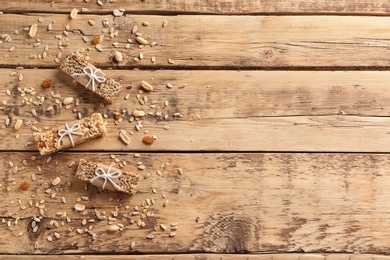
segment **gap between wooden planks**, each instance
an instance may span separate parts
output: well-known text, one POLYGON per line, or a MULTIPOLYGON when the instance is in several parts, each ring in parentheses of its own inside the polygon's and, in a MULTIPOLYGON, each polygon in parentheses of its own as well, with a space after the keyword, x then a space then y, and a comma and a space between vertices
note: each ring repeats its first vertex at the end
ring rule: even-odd
POLYGON ((98 13, 102 14, 110 12, 114 9, 124 8, 127 12, 154 14, 159 13, 171 13, 176 14, 181 13, 208 14, 286 14, 290 15, 299 14, 328 14, 365 15, 389 15, 390 4, 385 0, 369 1, 363 0, 349 1, 345 0, 333 1, 319 0, 314 2, 305 0, 294 1, 282 0, 265 1, 247 0, 225 0, 203 1, 195 0, 167 1, 160 0, 148 1, 106 1, 102 0, 103 5, 99 6, 95 1, 86 2, 82 0, 73 1, 70 3, 61 1, 57 2, 50 0, 29 0, 22 0, 12 1, 8 0, 3 2, 2 9, 7 13, 18 12, 47 12, 68 13, 74 8, 87 8, 86 13, 98 13))
POLYGON ((131 71, 116 70, 108 71, 111 76, 123 82, 124 86, 132 85, 132 89, 125 89, 114 104, 100 107, 101 99, 81 87, 75 87, 68 76, 58 70, 44 69, 35 70, 31 69, 18 70, 1 69, 0 78, 3 83, 0 95, 0 101, 8 104, 2 106, 0 120, 3 126, 7 117, 11 119, 11 124, 0 132, 1 150, 37 150, 36 145, 26 146, 27 142, 33 142, 31 126, 24 126, 17 132, 13 127, 18 117, 26 123, 33 120, 35 126, 41 127, 55 128, 76 119, 76 113, 80 112, 85 117, 94 112, 100 112, 108 116, 108 133, 107 138, 97 139, 75 148, 81 150, 170 151, 275 151, 388 152, 389 130, 390 90, 388 84, 390 73, 369 71, 342 72, 280 71, 131 71), (54 104, 54 99, 49 96, 52 91, 61 95, 60 101, 67 97, 80 98, 80 105, 57 111, 46 112, 46 108, 54 104), (168 120, 161 120, 152 115, 141 118, 144 128, 138 132, 134 129, 136 123, 129 123, 130 114, 137 109, 145 110, 146 113, 159 111, 168 115, 168 120), (36 106, 32 104, 23 107, 18 87, 22 89, 32 87, 37 91, 36 95, 25 95, 29 99, 36 100, 35 96, 46 96, 44 105, 36 106), (155 91, 141 94, 149 99, 146 105, 140 105, 136 97, 141 80, 147 80, 155 87, 155 91), (127 146, 118 139, 119 129, 134 132, 131 144, 127 146), (158 139, 152 146, 146 146, 141 142, 146 130, 148 135, 157 135, 158 139), (54 86, 50 89, 42 89, 41 84, 46 77, 54 80, 54 86), (113 111, 123 112, 123 123, 114 124, 113 111), (33 119, 31 109, 36 109, 38 116, 33 119), (183 119, 172 115, 177 112, 183 114, 183 119), (171 90, 165 87, 169 82, 175 87, 171 90), (24 80, 19 83, 18 74, 23 74, 24 80), (157 109, 149 108, 154 100, 157 109), (169 105, 165 108, 164 101, 169 101, 169 105), (6 95, 6 90, 11 92, 10 96, 6 95), (123 99, 129 93, 129 100, 123 99), (15 76, 9 76, 13 72, 17 72, 15 76), (165 130, 163 126, 169 126, 169 130, 165 130), (184 88, 178 88, 186 83, 184 88))
POLYGON ((86 190, 84 183, 74 178, 75 166, 69 169, 68 164, 81 158, 106 163, 113 161, 108 154, 94 153, 57 154, 48 165, 45 158, 29 159, 34 153, 9 153, 3 152, 0 161, 3 166, 3 175, 1 193, 4 199, 0 201, 0 214, 6 223, 0 224, 0 231, 4 235, 0 243, 0 254, 48 254, 135 253, 187 253, 191 252, 218 253, 286 253, 291 252, 320 253, 386 253, 389 249, 388 238, 390 231, 389 215, 390 207, 388 202, 390 198, 389 155, 377 154, 311 154, 307 153, 285 154, 220 153, 216 154, 143 154, 136 160, 131 153, 115 153, 116 158, 127 161, 126 170, 134 171, 143 176, 150 175, 139 185, 139 192, 132 197, 116 193, 98 192, 93 186, 86 190), (130 223, 129 218, 138 221, 139 216, 132 216, 135 207, 147 199, 156 200, 147 210, 154 212, 154 217, 142 219, 147 224, 142 228, 130 223), (109 233, 106 220, 99 221, 94 214, 95 208, 109 216, 118 207, 117 222, 125 226, 122 232, 109 233), (31 230, 32 216, 39 216, 35 203, 42 200, 45 207, 45 213, 35 234, 31 230), (83 229, 93 226, 92 231, 97 234, 97 239, 93 242, 90 235, 75 233, 77 228, 83 229), (21 168, 23 159, 27 160, 27 166, 16 174, 11 173, 13 168, 8 166, 9 160, 21 168), (74 203, 86 204, 86 214, 73 212, 74 203), (168 237, 171 222, 178 222, 175 238, 168 237), (22 181, 30 182, 30 189, 22 192, 18 187, 22 181), (68 224, 56 212, 65 212, 72 221, 68 224), (61 176, 61 183, 54 187, 49 184, 57 176, 61 176), (53 235, 56 231, 62 238, 48 242, 47 237, 53 235), (158 176, 155 171, 168 162, 169 166, 158 176), (136 169, 140 160, 147 168, 142 171, 136 169), (61 225, 57 228, 49 223, 54 219, 61 225), (94 220, 83 227, 81 219, 94 220), (80 196, 89 196, 89 201, 79 201, 80 196), (164 224, 168 227, 165 232, 159 228, 159 224, 164 224), (154 240, 145 238, 150 233, 155 235, 154 240), (36 175, 37 181, 31 181, 31 173, 36 175), (162 204, 165 199, 170 201, 165 208, 162 204), (67 204, 61 203, 61 197, 66 197, 67 204), (132 241, 136 244, 133 250, 129 249, 132 241), (182 176, 177 172, 180 167, 184 170, 182 176), (38 174, 37 166, 43 170, 38 174), (20 218, 15 226, 15 218, 20 218), (151 188, 157 189, 155 195, 151 188), (164 192, 166 199, 160 197, 164 192), (31 199, 33 207, 28 204, 31 199), (33 248, 37 240, 38 246, 33 248))
POLYGON ((21 66, 57 67, 54 59, 59 51, 57 35, 69 39, 69 46, 64 48, 63 56, 74 49, 91 47, 91 60, 100 68, 179 68, 183 69, 220 68, 238 69, 313 68, 327 69, 342 68, 377 68, 390 66, 387 58, 389 46, 388 38, 390 33, 389 25, 390 17, 377 17, 303 16, 167 16, 133 15, 115 18, 111 15, 78 15, 73 21, 66 15, 45 13, 20 15, 6 14, 0 16, 0 32, 10 34, 13 41, 1 44, 0 53, 1 57, 0 66, 14 67, 21 66), (105 52, 98 52, 91 43, 83 43, 82 34, 91 40, 102 33, 102 19, 108 19, 111 27, 118 31, 118 36, 111 39, 107 32, 101 45, 105 52), (157 42, 157 46, 139 49, 130 33, 134 25, 139 25, 139 32, 151 42, 157 42), (38 35, 42 44, 38 47, 32 47, 38 38, 30 38, 23 29, 36 22, 41 17, 44 23, 38 23, 38 35), (113 62, 113 53, 115 49, 124 53, 124 61, 119 64, 113 62), (46 44, 49 48, 48 57, 40 60, 28 58, 32 55, 41 55, 46 44), (66 25, 70 25, 69 38, 62 34, 66 25), (53 30, 48 32, 45 27, 54 20, 53 30), (124 49, 128 39, 132 39, 131 49, 124 49), (141 53, 145 57, 137 62, 133 60, 141 53), (168 26, 162 29, 162 22, 168 20, 168 26), (144 20, 150 22, 147 27, 141 25, 144 20), (88 20, 94 21, 96 26, 90 26, 88 20), (111 45, 118 41, 118 49, 111 45), (151 60, 152 56, 157 60, 154 64, 151 60), (8 51, 11 47, 16 47, 12 52, 8 51), (15 30, 20 31, 19 35, 14 34, 15 30), (173 64, 168 63, 169 59, 173 60, 173 64))

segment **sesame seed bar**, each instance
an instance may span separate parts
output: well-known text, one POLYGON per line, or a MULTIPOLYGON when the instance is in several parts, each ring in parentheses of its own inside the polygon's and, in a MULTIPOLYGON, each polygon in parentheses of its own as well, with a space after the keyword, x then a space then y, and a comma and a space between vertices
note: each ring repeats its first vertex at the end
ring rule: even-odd
POLYGON ((64 72, 74 78, 76 85, 81 85, 105 99, 108 103, 113 103, 116 98, 123 89, 122 85, 106 75, 103 71, 95 67, 95 66, 88 62, 88 58, 83 55, 82 50, 78 50, 74 52, 70 52, 63 62, 60 68, 64 72))
POLYGON ((37 132, 33 133, 34 138, 38 145, 38 149, 41 155, 47 155, 64 149, 69 148, 88 141, 91 139, 102 136, 106 135, 106 123, 103 119, 101 113, 96 113, 88 117, 68 123, 67 123, 59 128, 50 130, 45 132, 37 132))
POLYGON ((106 165, 99 163, 90 162, 84 159, 80 159, 75 177, 81 180, 88 182, 97 187, 108 190, 114 191, 118 191, 135 195, 138 184, 140 181, 140 177, 133 173, 126 171, 122 171, 116 168, 106 165))

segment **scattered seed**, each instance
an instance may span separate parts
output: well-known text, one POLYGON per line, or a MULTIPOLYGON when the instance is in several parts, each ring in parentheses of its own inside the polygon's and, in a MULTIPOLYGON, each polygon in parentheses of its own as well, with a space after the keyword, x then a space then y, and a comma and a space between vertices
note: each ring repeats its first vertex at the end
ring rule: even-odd
POLYGON ((120 130, 119 135, 120 138, 122 142, 123 142, 128 145, 129 144, 131 143, 130 137, 128 135, 126 131, 122 130, 120 130))
POLYGON ((168 25, 168 21, 164 20, 162 24, 162 28, 164 28, 168 25))
POLYGON ((61 200, 62 203, 65 204, 66 204, 67 201, 65 197, 62 197, 61 200))
POLYGON ((136 39, 137 42, 143 45, 148 45, 149 44, 147 40, 140 36, 137 36, 136 39))
POLYGON ((167 227, 163 224, 160 224, 160 228, 163 230, 166 230, 167 227))
POLYGON ((115 9, 114 11, 113 9, 113 15, 116 17, 122 16, 124 13, 124 11, 115 9))
POLYGON ((26 190, 29 188, 29 183, 27 182, 23 182, 21 183, 20 183, 19 187, 20 189, 25 191, 26 190))
POLYGON ((168 205, 169 201, 170 200, 165 200, 163 203, 163 207, 166 207, 168 205))
POLYGON ((58 185, 61 181, 61 178, 59 177, 55 177, 57 178, 53 179, 51 184, 54 186, 58 185))
POLYGON ((35 36, 37 32, 37 24, 32 24, 29 30, 29 36, 31 37, 35 37, 35 36))
POLYGON ((174 64, 174 61, 172 59, 168 59, 168 63, 170 64, 174 64))
POLYGON ((23 123, 23 120, 22 119, 18 119, 15 124, 14 127, 15 130, 19 130, 21 127, 23 123))
POLYGON ((154 143, 155 139, 153 137, 149 136, 144 136, 143 141, 144 143, 148 145, 152 145, 154 143))
POLYGON ((53 158, 52 156, 49 156, 46 161, 48 165, 49 162, 50 163, 53 158))
POLYGON ((176 232, 170 232, 169 237, 174 237, 176 234, 176 232))
POLYGON ((119 230, 120 229, 118 225, 112 225, 107 229, 111 232, 115 232, 119 230))
POLYGON ((134 250, 134 249, 136 245, 134 241, 133 240, 130 244, 130 249, 133 250, 134 250))
POLYGON ((138 26, 136 25, 134 25, 132 29, 131 33, 134 34, 138 31, 138 26))
POLYGON ((58 240, 60 238, 60 234, 56 232, 53 233, 54 237, 56 237, 58 240))
POLYGON ((123 61, 123 57, 121 52, 117 51, 115 51, 114 56, 117 62, 119 62, 123 61))
POLYGON ((173 87, 174 86, 170 83, 167 83, 166 86, 168 89, 172 89, 173 87))
POLYGON ((145 237, 148 239, 153 239, 155 236, 152 234, 150 234, 145 237))
POLYGON ((178 172, 181 176, 183 174, 183 170, 184 169, 180 168, 179 167, 178 172))
POLYGON ((146 81, 142 81, 141 84, 142 88, 146 91, 153 91, 153 86, 147 82, 146 81))
POLYGON ((47 26, 47 31, 51 31, 52 29, 52 25, 50 22, 47 26))
POLYGON ((68 168, 72 168, 75 164, 75 161, 73 161, 68 164, 68 168))
POLYGON ((96 23, 92 20, 88 20, 88 23, 92 26, 96 25, 94 24, 96 23))
POLYGON ((74 18, 76 17, 78 13, 78 9, 74 8, 74 10, 73 8, 70 14, 70 18, 72 19, 76 19, 74 18))
POLYGON ((68 97, 64 99, 63 102, 64 105, 68 105, 72 103, 74 99, 73 97, 68 97))
POLYGON ((18 79, 19 81, 23 81, 24 78, 22 74, 19 74, 18 79))
POLYGON ((79 204, 75 204, 74 207, 75 210, 80 212, 85 210, 86 206, 85 208, 85 205, 79 204))
POLYGON ((137 110, 133 111, 133 116, 137 117, 141 117, 145 116, 145 112, 141 110, 137 110))
POLYGON ((51 79, 47 79, 42 82, 42 87, 45 88, 50 88, 53 84, 53 80, 51 79))

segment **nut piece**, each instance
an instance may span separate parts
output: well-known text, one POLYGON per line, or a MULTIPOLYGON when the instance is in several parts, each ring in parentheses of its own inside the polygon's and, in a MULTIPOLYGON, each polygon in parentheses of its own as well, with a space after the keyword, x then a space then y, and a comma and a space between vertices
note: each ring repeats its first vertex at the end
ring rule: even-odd
POLYGON ((51 184, 54 186, 58 185, 61 181, 61 178, 60 177, 56 177, 52 182, 51 184))
POLYGON ((152 145, 154 142, 155 141, 153 137, 149 136, 145 136, 143 139, 143 142, 148 145, 152 145))
POLYGON ((45 88, 50 88, 53 84, 53 80, 51 79, 47 79, 42 82, 42 87, 45 88))
POLYGON ((137 117, 141 117, 145 116, 145 112, 141 110, 137 110, 133 112, 133 116, 137 117))
POLYGON ((131 142, 130 138, 125 130, 120 130, 119 135, 120 138, 122 142, 123 142, 128 145, 128 144, 132 143, 131 142))
POLYGON ((75 204, 74 207, 75 210, 81 212, 79 211, 84 211, 86 207, 84 206, 86 205, 79 204, 75 204))
POLYGON ((78 12, 78 9, 74 8, 74 10, 73 8, 70 14, 71 19, 73 19, 77 16, 78 12))
POLYGON ((64 99, 63 102, 64 105, 67 105, 72 103, 74 99, 73 97, 68 97, 64 99))
POLYGON ((115 50, 114 56, 117 62, 119 62, 123 61, 123 57, 121 53, 122 52, 116 51, 115 50))
POLYGON ((18 119, 15 124, 14 127, 15 130, 19 130, 21 127, 23 123, 23 120, 22 119, 18 119))
POLYGON ((30 37, 34 37, 36 35, 37 31, 37 24, 32 24, 29 30, 29 35, 30 37))
POLYGON ((137 38, 136 36, 136 41, 141 44, 144 45, 148 45, 149 44, 147 40, 140 36, 138 36, 137 38))
POLYGON ((151 85, 147 82, 146 81, 142 81, 141 84, 142 88, 146 91, 153 91, 153 86, 151 85))

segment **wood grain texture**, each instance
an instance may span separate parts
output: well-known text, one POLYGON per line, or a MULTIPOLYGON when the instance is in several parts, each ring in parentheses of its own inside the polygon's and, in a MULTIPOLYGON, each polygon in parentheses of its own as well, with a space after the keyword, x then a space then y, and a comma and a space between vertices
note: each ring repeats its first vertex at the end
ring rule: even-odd
POLYGON ((81 145, 71 150, 95 150, 132 151, 137 150, 160 151, 319 151, 388 152, 390 99, 388 82, 390 77, 389 72, 338 72, 230 71, 131 71, 114 70, 108 72, 111 76, 122 81, 125 87, 131 85, 133 89, 126 89, 112 105, 107 104, 102 109, 100 105, 101 99, 81 87, 75 87, 66 75, 58 70, 39 70, 27 69, 23 70, 1 69, 2 89, 0 100, 8 103, 2 106, 0 117, 3 129, 0 133, 1 150, 36 150, 36 145, 26 146, 27 142, 33 142, 32 126, 54 128, 63 123, 73 121, 79 111, 84 117, 94 112, 100 112, 107 115, 108 131, 106 138, 94 140, 86 144, 81 145), (62 100, 67 97, 80 98, 80 105, 47 112, 47 108, 55 103, 55 99, 50 96, 51 91, 60 94, 62 100), (146 113, 159 111, 167 115, 167 119, 149 115, 141 119, 143 126, 141 131, 135 131, 135 122, 129 123, 132 112, 137 109, 143 109, 146 113), (22 89, 29 87, 35 87, 36 95, 25 94, 28 99, 36 100, 36 96, 45 96, 46 100, 43 105, 23 105, 18 87, 22 89), (154 85, 155 91, 141 94, 149 99, 146 105, 141 105, 136 98, 142 80, 147 80, 154 85), (122 144, 117 135, 121 129, 134 132, 131 145, 122 144), (146 146, 141 141, 147 130, 147 135, 156 135, 159 139, 151 146, 146 146), (52 89, 43 89, 40 85, 46 77, 55 80, 52 89), (118 124, 114 123, 114 112, 123 112, 123 122, 118 124), (15 131, 14 124, 18 118, 25 120, 21 130, 15 131), (168 81, 174 85, 173 89, 165 88, 168 81), (18 74, 23 74, 24 81, 18 82, 18 74), (32 117, 31 109, 37 110, 37 117, 32 117), (5 127, 6 118, 10 118, 10 125, 5 127), (183 117, 173 117, 174 113, 181 113, 183 117), (128 100, 123 99, 127 94, 131 95, 128 100), (169 101, 169 105, 165 108, 164 101, 169 101), (150 108, 153 102, 158 108, 150 108), (165 130, 163 126, 169 126, 170 130, 165 130), (9 76, 13 72, 17 72, 15 76, 9 76), (26 127, 29 121, 34 123, 26 127), (178 88, 185 83, 185 88, 178 88), (10 97, 5 93, 10 90, 10 97))
POLYGON ((256 68, 312 68, 365 67, 389 67, 387 56, 389 44, 386 38, 390 31, 387 26, 390 22, 390 17, 382 17, 298 16, 160 16, 132 15, 116 18, 111 15, 78 15, 73 21, 66 15, 45 14, 8 15, 0 15, 0 31, 11 35, 13 41, 0 45, 1 66, 14 67, 20 65, 35 67, 57 67, 54 58, 59 51, 56 35, 61 35, 66 25, 70 26, 69 37, 61 36, 69 39, 69 46, 64 48, 64 55, 81 47, 92 47, 91 54, 93 63, 102 68, 223 68, 235 69, 256 68), (105 51, 101 53, 94 49, 92 44, 82 42, 82 35, 88 36, 90 40, 101 33, 103 19, 108 19, 111 27, 118 31, 118 36, 110 39, 107 32, 101 45, 105 51), (135 40, 129 33, 134 25, 138 25, 144 37, 156 42, 159 46, 138 49, 138 44, 132 44, 129 50, 124 48, 128 38, 135 40), (36 23, 39 16, 45 21, 38 26, 38 34, 42 44, 34 49, 35 37, 30 39, 22 29, 36 23), (124 60, 119 64, 113 62, 114 42, 118 42, 118 48, 124 55, 124 60), (45 45, 49 45, 48 57, 44 59, 31 59, 30 56, 42 54, 45 45), (145 57, 139 62, 132 60, 142 52, 145 57), (48 32, 45 27, 55 19, 52 31, 48 32), (165 19, 169 24, 165 29, 161 25, 165 19), (96 22, 95 26, 89 26, 88 19, 96 22), (141 25, 143 21, 148 21, 150 25, 146 27, 141 25), (14 35, 14 30, 20 30, 20 35, 14 35), (152 56, 156 58, 155 64, 151 62, 152 56), (16 47, 12 52, 8 51, 12 46, 16 47), (173 64, 168 63, 169 58, 173 60, 173 64))
POLYGON ((1 8, 6 12, 55 12, 59 13, 70 12, 72 8, 87 8, 86 12, 91 13, 104 13, 111 12, 116 8, 123 8, 129 13, 172 13, 176 14, 180 13, 211 14, 287 14, 291 15, 298 14, 335 14, 358 15, 362 14, 367 15, 388 15, 390 8, 388 1, 384 0, 371 1, 363 0, 350 1, 346 0, 332 1, 321 0, 317 1, 301 0, 297 1, 279 0, 266 1, 248 0, 217 0, 211 1, 190 0, 170 1, 156 0, 140 1, 136 0, 128 1, 106 1, 102 0, 103 6, 97 5, 95 1, 86 2, 82 0, 73 0, 54 2, 51 0, 35 0, 31 1, 23 0, 6 0, 1 8))
MULTIPOLYGON (((134 259, 134 258, 143 260, 148 259, 152 260, 156 259, 167 260, 174 260, 178 259, 189 260, 215 260, 226 259, 249 260, 388 260, 390 257, 384 255, 362 254, 300 254, 296 253, 297 254, 221 254, 169 254, 147 255, 74 255, 61 255, 61 258, 66 260, 93 259, 107 259, 107 258, 115 260, 120 259, 134 259)), ((11 255, 0 255, 1 259, 8 260, 12 260, 19 259, 23 260, 32 258, 35 260, 52 260, 58 258, 58 256, 51 256, 39 255, 33 256, 17 255, 19 256, 11 255)))
POLYGON ((301 251, 307 253, 361 253, 368 252, 379 254, 388 252, 389 214, 389 155, 347 154, 254 154, 250 153, 186 154, 142 154, 138 160, 126 153, 115 154, 120 161, 127 160, 125 169, 136 172, 143 176, 150 174, 139 187, 139 193, 131 197, 115 193, 99 192, 93 187, 85 189, 85 184, 73 177, 76 167, 68 168, 69 162, 81 158, 109 163, 113 160, 109 155, 97 153, 85 154, 57 154, 49 164, 40 157, 33 161, 29 158, 35 153, 2 153, 1 160, 3 175, 1 192, 3 197, 0 213, 5 222, 0 225, 1 232, 6 235, 0 242, 0 253, 5 254, 90 254, 95 252, 104 253, 184 253, 188 252, 219 253, 284 253, 301 251), (129 223, 129 218, 137 221, 139 216, 124 217, 126 213, 130 216, 135 205, 139 205, 148 198, 156 201, 146 210, 154 212, 154 217, 144 217, 145 227, 141 228, 129 223), (96 209, 108 215, 118 207, 117 223, 125 224, 122 232, 108 232, 107 220, 99 221, 93 212, 96 209), (40 216, 34 203, 44 200, 45 212, 37 230, 34 234, 30 228, 33 216, 40 216), (98 238, 94 242, 88 234, 78 234, 68 228, 86 228, 91 224, 98 238), (177 236, 168 238, 170 222, 178 222, 177 236), (75 212, 71 209, 75 203, 86 204, 85 214, 75 212), (62 219, 55 214, 64 211, 73 222, 61 224, 62 219), (30 187, 26 192, 17 188, 22 181, 29 181, 30 187), (62 237, 49 243, 46 236, 52 236, 57 231, 62 237), (11 173, 15 166, 22 167, 23 158, 28 164, 16 174, 11 173), (57 186, 50 186, 51 181, 59 175, 63 181, 57 186), (169 165, 159 177, 156 172, 167 161, 169 165), (147 167, 142 171, 136 169, 139 160, 147 167), (167 224, 168 228, 165 232, 158 227, 159 223, 167 224), (170 202, 163 208, 162 193, 170 202), (82 224, 82 219, 93 219, 95 223, 82 224), (49 224, 53 219, 60 223, 58 228, 49 224), (88 196, 90 200, 77 202, 81 196, 88 196), (137 244, 134 250, 130 249, 131 240, 137 244), (31 173, 36 174, 37 181, 31 181, 31 173), (150 233, 155 235, 154 239, 145 238, 150 233), (67 204, 61 203, 61 197, 66 197, 67 204), (183 175, 178 174, 178 168, 183 168, 183 175), (9 161, 14 162, 14 167, 7 166, 9 161), (37 171, 37 165, 41 167, 41 175, 37 171), (27 205, 31 199, 33 207, 27 205), (155 195, 151 188, 157 189, 155 195), (16 218, 21 219, 14 225, 16 218), (36 240, 39 246, 34 248, 36 240))

